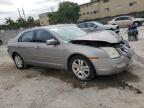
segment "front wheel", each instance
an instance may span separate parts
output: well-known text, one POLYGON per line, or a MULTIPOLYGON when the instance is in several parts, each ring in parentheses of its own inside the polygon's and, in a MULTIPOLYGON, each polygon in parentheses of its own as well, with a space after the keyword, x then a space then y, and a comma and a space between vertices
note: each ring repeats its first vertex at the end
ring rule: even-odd
POLYGON ((17 68, 21 69, 25 69, 27 66, 24 62, 24 61, 20 55, 16 54, 15 54, 14 58, 14 62, 15 62, 17 68))
POLYGON ((134 25, 138 26, 137 27, 141 26, 141 23, 139 22, 134 22, 134 25))
POLYGON ((70 71, 74 74, 77 79, 86 81, 87 80, 92 80, 96 75, 95 69, 94 68, 90 61, 86 58, 82 56, 74 56, 70 61, 69 67, 70 65, 70 71))

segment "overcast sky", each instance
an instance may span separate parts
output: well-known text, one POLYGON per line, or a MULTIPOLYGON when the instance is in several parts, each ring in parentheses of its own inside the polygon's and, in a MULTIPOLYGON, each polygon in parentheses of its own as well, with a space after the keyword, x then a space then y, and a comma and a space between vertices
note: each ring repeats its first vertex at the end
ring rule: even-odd
MULTIPOLYGON (((35 17, 33 18, 38 18, 38 14, 46 12, 50 11, 49 12, 53 9, 56 10, 58 6, 58 4, 60 1, 64 1, 62 0, 0 0, 0 24, 3 23, 5 18, 10 17, 14 19, 17 19, 18 17, 18 8, 24 8, 26 16, 26 17, 31 16, 35 17)), ((89 0, 66 0, 69 1, 75 2, 79 4, 85 3, 91 1, 89 0)))

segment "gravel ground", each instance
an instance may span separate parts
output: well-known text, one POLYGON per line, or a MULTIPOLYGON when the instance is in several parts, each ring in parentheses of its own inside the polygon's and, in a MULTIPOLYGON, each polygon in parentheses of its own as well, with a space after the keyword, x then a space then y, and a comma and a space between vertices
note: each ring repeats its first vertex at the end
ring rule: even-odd
MULTIPOLYGON (((125 72, 116 75, 106 76, 97 76, 95 80, 87 82, 78 81, 69 75, 69 73, 64 71, 44 68, 36 67, 31 67, 26 70, 20 70, 16 68, 13 62, 9 57, 6 51, 6 46, 1 46, 0 49, 0 108, 130 108, 128 107, 135 108, 144 108, 144 65, 138 63, 138 62, 134 61, 133 65, 125 72)), ((130 42, 131 45, 140 56, 144 57, 144 40, 143 36, 144 32, 144 27, 141 27, 139 36, 140 40, 137 42, 130 42)), ((121 32, 126 39, 125 31, 127 30, 122 29, 121 32)))

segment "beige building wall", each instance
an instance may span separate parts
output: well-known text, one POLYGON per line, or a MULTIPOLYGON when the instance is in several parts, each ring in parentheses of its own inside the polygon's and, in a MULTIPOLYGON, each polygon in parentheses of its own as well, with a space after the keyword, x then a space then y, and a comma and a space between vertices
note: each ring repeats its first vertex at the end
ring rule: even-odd
POLYGON ((43 13, 39 15, 39 19, 40 23, 41 26, 45 26, 49 25, 49 17, 48 16, 49 12, 45 13, 43 13))
POLYGON ((139 12, 144 11, 144 0, 92 0, 95 2, 91 2, 84 4, 80 5, 80 16, 79 21, 90 20, 98 18, 102 18, 110 16, 114 16, 122 14, 127 14, 135 12, 139 12))

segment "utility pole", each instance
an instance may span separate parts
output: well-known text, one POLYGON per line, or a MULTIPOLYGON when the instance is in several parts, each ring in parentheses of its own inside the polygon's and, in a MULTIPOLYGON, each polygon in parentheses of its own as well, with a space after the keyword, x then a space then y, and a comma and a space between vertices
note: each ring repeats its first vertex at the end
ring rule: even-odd
POLYGON ((50 7, 52 14, 54 12, 54 8, 52 7, 50 7))
POLYGON ((19 17, 22 18, 21 15, 19 8, 18 9, 19 17))
POLYGON ((22 12, 25 19, 26 19, 24 8, 22 8, 22 12))

